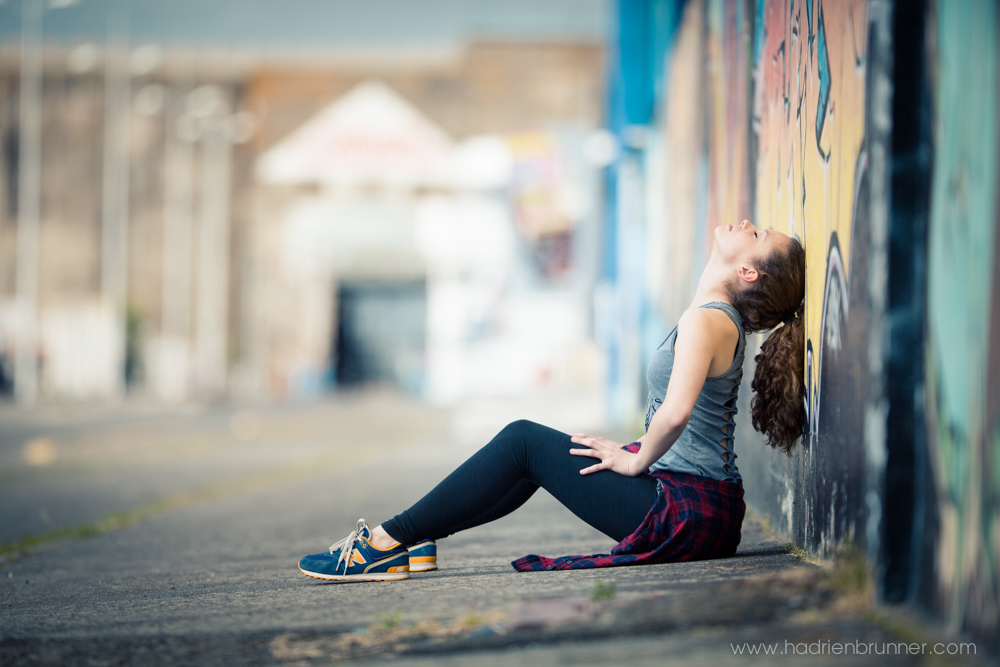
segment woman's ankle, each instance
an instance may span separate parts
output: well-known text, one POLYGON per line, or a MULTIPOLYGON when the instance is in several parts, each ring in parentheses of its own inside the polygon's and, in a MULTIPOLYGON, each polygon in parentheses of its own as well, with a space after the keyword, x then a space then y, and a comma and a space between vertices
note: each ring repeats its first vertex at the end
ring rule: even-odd
POLYGON ((371 530, 371 535, 370 542, 376 549, 385 550, 399 543, 384 530, 380 524, 371 530))

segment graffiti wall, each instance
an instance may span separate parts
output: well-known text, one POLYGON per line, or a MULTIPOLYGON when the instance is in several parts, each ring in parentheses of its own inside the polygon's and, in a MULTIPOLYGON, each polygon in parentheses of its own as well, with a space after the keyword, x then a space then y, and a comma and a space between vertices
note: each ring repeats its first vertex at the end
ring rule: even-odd
MULTIPOLYGON (((798 237, 807 255, 805 377, 808 430, 789 458, 767 447, 749 423, 753 357, 765 337, 751 336, 737 422, 737 451, 748 504, 781 536, 824 556, 845 546, 857 548, 868 557, 883 602, 916 602, 940 615, 951 632, 967 632, 1000 651, 996 628, 1000 622, 1000 4, 995 0, 676 0, 682 20, 664 55, 651 134, 658 139, 646 147, 647 239, 646 297, 664 323, 673 323, 690 303, 698 275, 709 253, 713 227, 745 219, 798 237)), ((628 0, 633 4, 664 5, 670 0, 628 0)))
POLYGON ((818 434, 821 367, 824 353, 837 354, 843 346, 841 325, 848 319, 852 241, 855 224, 864 225, 861 203, 866 175, 865 122, 868 11, 867 0, 835 2, 780 0, 761 0, 758 5, 753 71, 755 80, 753 122, 757 140, 756 173, 756 223, 799 237, 806 247, 808 272, 806 306, 809 403, 812 432, 818 434))
POLYGON ((928 251, 926 377, 929 460, 934 480, 937 531, 933 556, 936 578, 935 604, 954 626, 994 637, 1000 618, 1000 397, 1000 210, 997 203, 1000 174, 1000 106, 998 95, 1000 52, 997 3, 990 0, 938 0, 935 4, 936 36, 933 138, 934 149, 928 251))
MULTIPOLYGON (((873 315, 868 298, 869 194, 867 112, 869 7, 867 0, 831 1, 757 0, 745 28, 752 50, 747 74, 732 67, 733 77, 750 80, 750 107, 747 142, 752 168, 752 211, 737 194, 743 186, 738 177, 713 169, 709 189, 709 210, 717 198, 730 201, 736 218, 751 217, 756 224, 795 236, 804 244, 807 256, 806 341, 806 385, 809 432, 790 460, 764 447, 745 417, 740 423, 742 449, 739 467, 755 484, 746 488, 751 504, 766 512, 775 528, 813 550, 824 551, 831 545, 847 542, 866 548, 881 508, 873 506, 869 490, 878 482, 865 465, 870 458, 863 437, 866 406, 869 402, 868 337, 873 315), (724 199, 715 194, 722 191, 733 193, 724 199)), ((751 362, 746 369, 741 414, 749 414, 751 362)), ((738 25, 739 3, 726 3, 731 23, 738 25)), ((711 130, 733 135, 727 126, 716 122, 711 130)), ((725 22, 719 32, 723 42, 740 42, 727 36, 725 22)), ((725 88, 731 91, 739 88, 733 80, 725 88)))

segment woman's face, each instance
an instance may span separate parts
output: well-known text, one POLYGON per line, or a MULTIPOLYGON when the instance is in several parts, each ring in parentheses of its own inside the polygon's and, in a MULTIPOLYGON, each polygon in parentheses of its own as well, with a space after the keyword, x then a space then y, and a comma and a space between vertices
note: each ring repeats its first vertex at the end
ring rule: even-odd
POLYGON ((773 252, 786 250, 791 237, 774 230, 760 230, 747 220, 743 220, 739 225, 721 225, 715 229, 715 247, 721 258, 728 264, 736 266, 756 267, 760 259, 768 256, 773 252))

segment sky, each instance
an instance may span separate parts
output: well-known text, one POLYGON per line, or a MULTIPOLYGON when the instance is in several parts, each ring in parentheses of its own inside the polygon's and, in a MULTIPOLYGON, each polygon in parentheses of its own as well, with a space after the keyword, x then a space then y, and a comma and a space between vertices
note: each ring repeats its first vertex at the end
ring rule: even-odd
POLYGON ((281 53, 332 51, 344 49, 450 47, 475 39, 526 40, 604 41, 613 12, 610 0, 0 0, 0 44, 19 43, 23 4, 36 1, 44 5, 43 34, 46 42, 70 45, 106 39, 110 16, 116 17, 115 25, 129 25, 129 41, 134 44, 155 44, 169 50, 175 48, 220 48, 281 53))

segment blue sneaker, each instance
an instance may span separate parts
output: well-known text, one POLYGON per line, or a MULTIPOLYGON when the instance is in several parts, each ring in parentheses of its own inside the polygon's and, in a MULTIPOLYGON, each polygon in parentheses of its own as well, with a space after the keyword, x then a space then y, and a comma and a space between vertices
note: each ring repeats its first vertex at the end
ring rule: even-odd
POLYGON ((342 540, 331 546, 327 552, 305 556, 299 560, 299 568, 305 575, 329 581, 342 582, 398 580, 409 578, 409 555, 407 549, 398 543, 385 550, 376 549, 370 542, 371 532, 364 519, 360 519, 355 530, 342 540))
POLYGON ((410 572, 416 572, 436 570, 438 569, 437 563, 436 544, 434 540, 426 540, 408 548, 409 554, 410 572))

